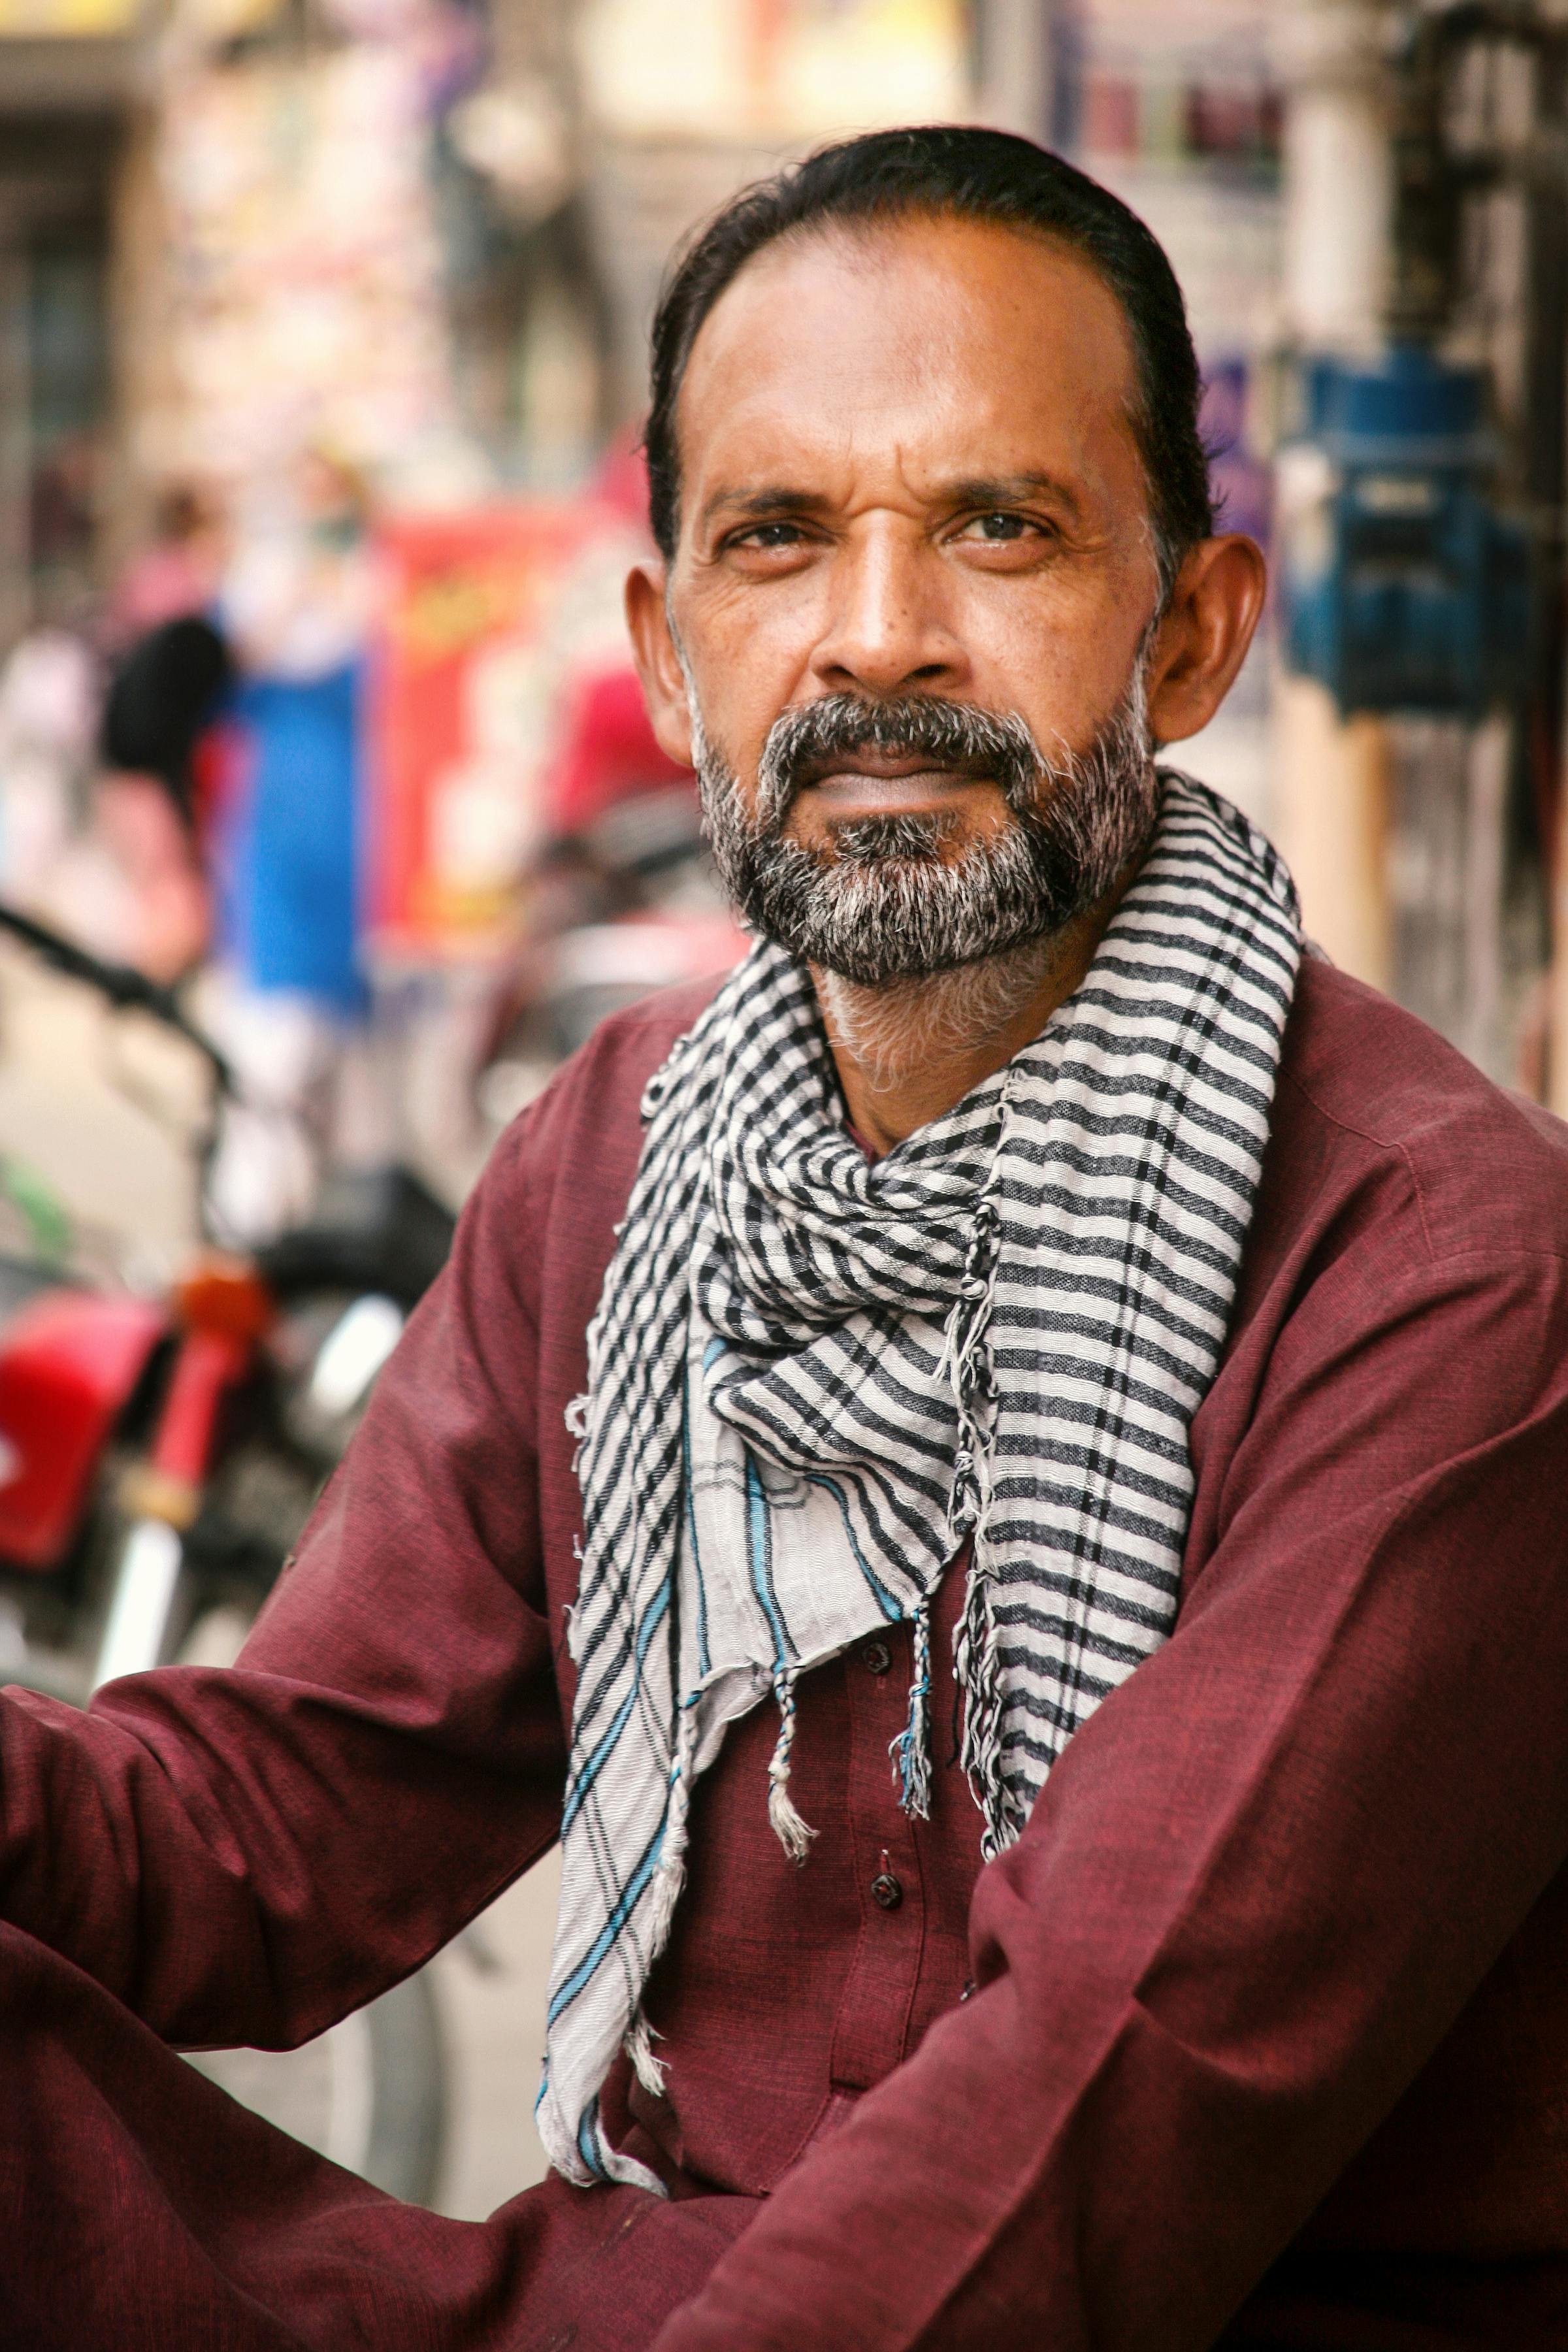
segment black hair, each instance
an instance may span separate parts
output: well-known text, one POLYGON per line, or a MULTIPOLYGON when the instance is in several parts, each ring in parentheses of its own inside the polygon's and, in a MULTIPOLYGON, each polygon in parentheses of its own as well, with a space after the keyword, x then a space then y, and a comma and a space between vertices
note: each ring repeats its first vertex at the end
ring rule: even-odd
POLYGON ((1127 205, 1078 169, 1026 139, 991 129, 935 125, 879 131, 837 142, 741 192, 692 236, 668 276, 651 328, 650 411, 645 432, 651 525, 658 548, 669 559, 679 536, 679 467, 674 410, 696 335, 717 300, 752 256, 781 236, 843 222, 863 224, 923 213, 991 223, 1048 236, 1078 253, 1094 268, 1122 309, 1135 352, 1136 391, 1131 422, 1146 476, 1163 593, 1167 592, 1184 554, 1213 530, 1214 513, 1198 414, 1202 385, 1180 287, 1159 241, 1127 205))

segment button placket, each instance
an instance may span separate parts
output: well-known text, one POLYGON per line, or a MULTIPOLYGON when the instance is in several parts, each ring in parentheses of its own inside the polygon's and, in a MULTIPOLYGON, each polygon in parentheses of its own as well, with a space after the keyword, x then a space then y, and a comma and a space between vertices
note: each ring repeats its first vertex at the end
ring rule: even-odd
POLYGON ((924 1952, 925 1900, 914 1826, 899 1807, 889 1750, 907 1720, 907 1684, 913 1659, 906 1628, 858 1644, 846 1659, 851 1731, 847 1796, 863 1917, 856 1954, 846 1979, 836 2021, 830 2075, 835 2088, 858 2093, 880 2080, 902 2059, 924 1952))

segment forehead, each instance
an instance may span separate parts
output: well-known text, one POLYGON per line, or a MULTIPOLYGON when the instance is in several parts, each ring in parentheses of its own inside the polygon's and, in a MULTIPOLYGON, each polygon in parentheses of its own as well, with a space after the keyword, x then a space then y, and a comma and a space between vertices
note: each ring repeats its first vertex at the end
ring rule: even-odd
POLYGON ((1131 426, 1136 373, 1131 336, 1118 301, 1091 266, 1065 246, 1031 232, 952 218, 915 215, 887 224, 836 226, 773 242, 746 265, 711 310, 694 341, 677 408, 685 512, 731 475, 807 468, 846 477, 890 462, 910 476, 964 477, 1046 468, 1142 502, 1142 471, 1131 426))

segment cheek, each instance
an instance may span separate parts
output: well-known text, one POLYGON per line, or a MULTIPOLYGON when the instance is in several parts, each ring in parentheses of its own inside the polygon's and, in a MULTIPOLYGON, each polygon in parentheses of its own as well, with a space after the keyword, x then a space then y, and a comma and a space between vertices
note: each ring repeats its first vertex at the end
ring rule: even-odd
POLYGON ((1032 593, 988 593, 994 582, 967 600, 961 623, 973 667, 975 698, 992 709, 1015 710, 1023 717, 1048 758, 1061 746, 1083 749, 1127 690, 1142 631, 1146 593, 1142 579, 1116 575, 1097 582, 1041 580, 1032 593))
POLYGON ((759 696, 742 661, 730 666, 717 665, 696 677, 697 703, 708 745, 731 776, 740 780, 737 787, 749 808, 753 799, 757 766, 770 728, 783 704, 759 696))
POLYGON ((811 606, 805 583, 770 583, 764 594, 730 579, 700 576, 686 583, 678 614, 681 638, 699 690, 705 728, 731 764, 746 773, 753 769, 770 727, 782 711, 811 693, 810 656, 822 630, 820 617, 811 606))

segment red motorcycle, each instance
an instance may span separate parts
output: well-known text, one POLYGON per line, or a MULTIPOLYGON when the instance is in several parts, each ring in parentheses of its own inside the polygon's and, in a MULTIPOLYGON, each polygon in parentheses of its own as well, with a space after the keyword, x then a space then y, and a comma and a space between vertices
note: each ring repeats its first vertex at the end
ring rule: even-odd
MULTIPOLYGON (((46 1217, 47 1247, 0 1255, 0 1677, 80 1703, 104 1681, 184 1657, 226 1664, 283 1565, 413 1307, 446 1259, 453 1217, 409 1171, 393 1168, 328 1180, 311 1221, 247 1257, 205 1244, 166 1296, 150 1297, 72 1265, 61 1219, 46 1217)), ((396 2193, 423 2202, 432 2192, 444 2128, 440 2038, 426 1979, 417 1976, 301 2052, 211 2053, 195 2062, 287 2128, 396 2193)), ((208 1115, 194 1143, 201 1223, 207 1231, 205 1178, 232 1077, 222 1053, 190 1020, 174 993, 131 968, 105 962, 27 916, 0 904, 0 928, 58 972, 95 991, 112 1009, 144 1013, 198 1054, 209 1076, 208 1115)))

